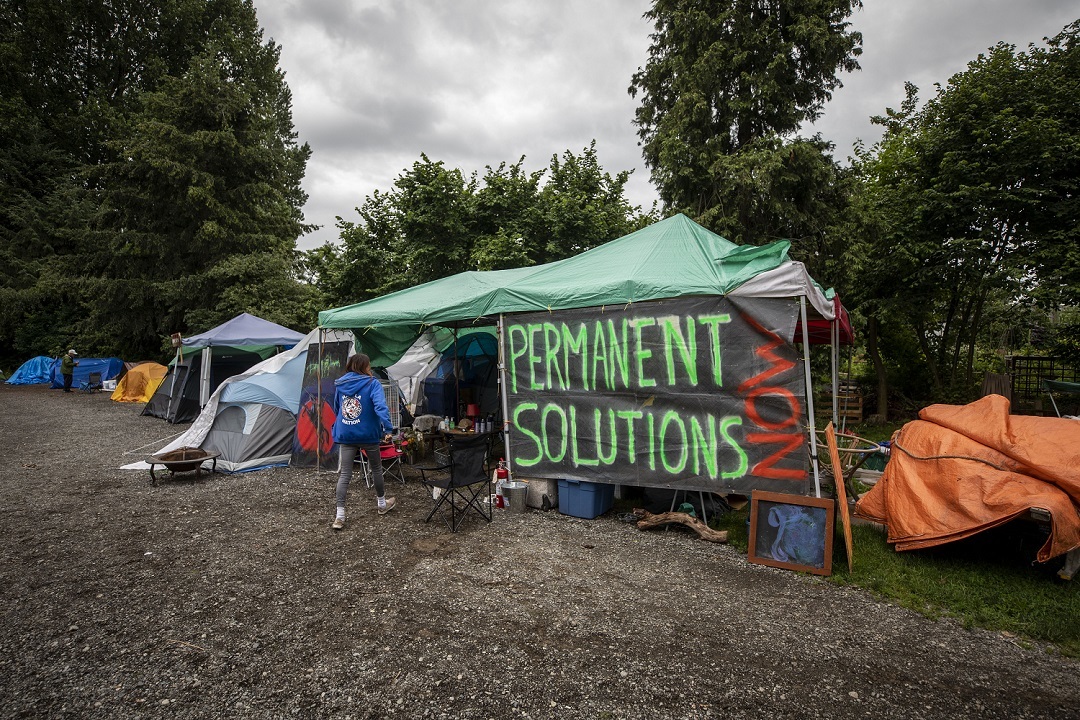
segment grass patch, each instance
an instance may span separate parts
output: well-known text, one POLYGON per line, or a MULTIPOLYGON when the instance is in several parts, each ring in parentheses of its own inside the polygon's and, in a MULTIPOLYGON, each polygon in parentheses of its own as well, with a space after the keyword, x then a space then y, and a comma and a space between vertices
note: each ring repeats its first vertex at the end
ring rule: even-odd
POLYGON ((847 431, 859 437, 878 443, 890 440, 893 434, 909 421, 893 421, 883 424, 876 424, 862 423, 848 427, 847 431))
MULTIPOLYGON (((1063 557, 1045 564, 1033 564, 1035 553, 1045 540, 1045 531, 1037 525, 1019 521, 981 533, 971 538, 922 551, 896 552, 881 531, 865 525, 853 526, 854 570, 849 574, 839 521, 834 546, 833 573, 828 582, 865 588, 885 600, 931 617, 952 616, 967 626, 1005 632, 1051 644, 1064 656, 1080 658, 1080 584, 1060 580, 1056 575, 1063 557)), ((729 532, 729 544, 743 552, 748 548, 747 508, 718 516, 711 525, 729 532)))

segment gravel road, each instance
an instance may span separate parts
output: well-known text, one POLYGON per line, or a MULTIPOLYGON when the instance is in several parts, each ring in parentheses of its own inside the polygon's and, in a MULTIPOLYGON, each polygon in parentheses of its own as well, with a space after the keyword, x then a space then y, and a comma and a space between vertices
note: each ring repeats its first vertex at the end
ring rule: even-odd
POLYGON ((497 513, 494 523, 467 523, 457 535, 422 521, 430 503, 415 480, 395 489, 400 507, 380 518, 369 490, 354 486, 346 530, 332 532, 334 476, 313 471, 277 469, 237 475, 181 475, 152 487, 148 473, 117 469, 147 454, 183 428, 138 415, 142 406, 110 402, 108 394, 66 394, 41 387, 0 386, 0 608, 0 716, 64 718, 975 718, 1080 718, 1080 663, 1060 658, 1045 646, 922 616, 814 577, 748 564, 742 553, 683 532, 641 531, 610 514, 590 522, 551 512, 497 513))

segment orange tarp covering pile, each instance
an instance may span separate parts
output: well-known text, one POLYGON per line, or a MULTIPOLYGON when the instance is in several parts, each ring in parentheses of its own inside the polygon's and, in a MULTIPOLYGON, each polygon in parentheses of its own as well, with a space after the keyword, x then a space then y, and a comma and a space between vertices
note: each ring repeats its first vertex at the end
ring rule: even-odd
POLYGON ((1080 421, 1067 418, 1010 416, 1008 399, 994 394, 966 406, 932 405, 920 411, 920 419, 907 424, 894 436, 891 457, 879 482, 856 503, 856 515, 888 525, 888 541, 901 550, 924 548, 961 539, 1026 514, 1030 508, 1044 508, 1052 517, 1051 534, 1036 556, 1041 563, 1080 546, 1080 421))

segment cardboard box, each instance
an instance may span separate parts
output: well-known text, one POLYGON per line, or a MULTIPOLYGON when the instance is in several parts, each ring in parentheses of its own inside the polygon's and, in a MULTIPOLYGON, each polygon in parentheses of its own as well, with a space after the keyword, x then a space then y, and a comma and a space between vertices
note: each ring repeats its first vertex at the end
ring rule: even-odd
POLYGON ((614 499, 614 485, 561 479, 558 481, 559 501, 559 511, 564 514, 587 519, 592 519, 611 509, 614 499))

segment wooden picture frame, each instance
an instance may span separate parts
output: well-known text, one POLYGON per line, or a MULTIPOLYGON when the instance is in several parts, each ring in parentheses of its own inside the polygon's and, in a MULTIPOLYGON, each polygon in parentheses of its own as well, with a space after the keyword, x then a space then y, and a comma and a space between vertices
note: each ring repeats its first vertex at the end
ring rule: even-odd
POLYGON ((835 511, 835 501, 830 499, 754 490, 751 499, 748 559, 752 563, 822 575, 831 575, 835 511))

